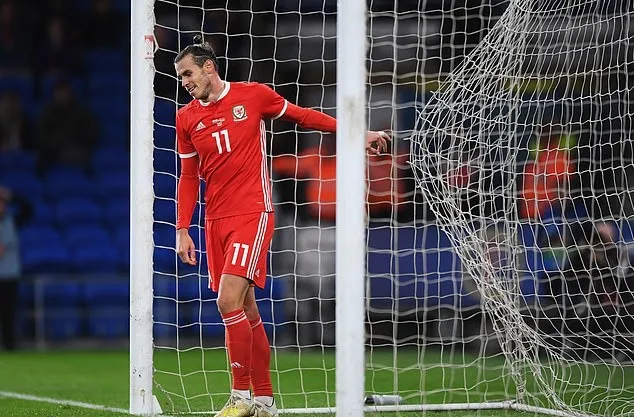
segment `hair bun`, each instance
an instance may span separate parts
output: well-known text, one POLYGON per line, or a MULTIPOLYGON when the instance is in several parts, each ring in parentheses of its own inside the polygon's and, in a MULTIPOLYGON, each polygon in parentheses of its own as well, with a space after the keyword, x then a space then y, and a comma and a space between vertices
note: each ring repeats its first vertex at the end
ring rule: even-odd
POLYGON ((203 37, 200 35, 194 35, 193 38, 193 44, 195 45, 199 45, 203 44, 203 37))

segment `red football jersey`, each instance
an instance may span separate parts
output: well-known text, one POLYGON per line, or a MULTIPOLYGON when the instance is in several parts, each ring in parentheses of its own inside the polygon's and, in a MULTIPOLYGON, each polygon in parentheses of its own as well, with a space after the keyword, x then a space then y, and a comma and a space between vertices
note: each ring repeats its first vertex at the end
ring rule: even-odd
POLYGON ((198 154, 200 159, 199 173, 206 183, 205 199, 207 220, 242 214, 273 211, 270 183, 266 160, 266 137, 264 119, 274 119, 283 116, 288 106, 287 101, 269 87, 258 83, 227 83, 217 102, 205 104, 195 99, 178 111, 176 119, 176 129, 179 157, 184 158, 192 157, 198 154))

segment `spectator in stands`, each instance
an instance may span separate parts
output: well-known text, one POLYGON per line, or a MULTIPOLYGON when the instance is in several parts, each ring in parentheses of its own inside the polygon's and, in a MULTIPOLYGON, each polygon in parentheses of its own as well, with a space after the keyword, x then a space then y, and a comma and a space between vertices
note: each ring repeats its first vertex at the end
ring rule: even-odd
POLYGON ((572 154, 573 137, 557 132, 552 132, 541 136, 534 147, 534 159, 528 162, 525 167, 522 179, 519 213, 522 218, 543 220, 552 215, 560 209, 563 201, 569 197, 568 192, 570 183, 573 179, 576 171, 575 161, 572 154))
POLYGON ((8 91, 0 96, 0 153, 26 149, 31 146, 30 124, 24 112, 19 94, 11 91, 8 91))
POLYGON ((23 2, 16 0, 5 0, 0 3, 0 73, 4 70, 19 70, 28 68, 29 64, 29 48, 24 46, 29 44, 30 38, 29 21, 23 2))
MULTIPOLYGON (((296 156, 288 155, 274 156, 272 167, 277 176, 297 179, 295 200, 297 212, 294 249, 297 255, 294 283, 290 286, 295 292, 292 297, 297 302, 298 342, 304 345, 334 345, 335 279, 336 168, 336 142, 335 135, 322 136, 320 142, 302 151, 296 156)), ((394 160, 389 150, 381 155, 368 156, 367 184, 367 213, 369 217, 383 220, 396 218, 398 210, 403 208, 408 195, 405 186, 396 171, 405 165, 406 153, 394 160)))
POLYGON ((14 219, 8 208, 8 203, 11 197, 11 192, 4 187, 0 187, 0 321, 2 328, 2 345, 5 350, 14 350, 16 346, 15 324, 18 290, 18 285, 21 274, 21 269, 18 234, 14 219))
POLYGON ((80 46, 70 27, 70 23, 63 17, 59 15, 54 15, 46 20, 46 31, 42 40, 37 44, 39 48, 37 65, 33 67, 38 76, 46 75, 63 76, 74 74, 82 70, 82 54, 80 46))
POLYGON ((286 155, 274 157, 272 167, 278 176, 297 178, 298 194, 296 198, 297 209, 295 247, 295 251, 297 255, 294 282, 289 286, 294 292, 292 298, 296 300, 297 336, 298 342, 304 346, 325 344, 334 345, 335 277, 336 162, 336 143, 333 135, 323 136, 322 142, 303 151, 296 156, 286 155))
MULTIPOLYGON (((545 248, 552 248, 552 255, 547 257, 554 260, 548 275, 549 291, 556 307, 547 311, 547 319, 543 324, 547 325, 546 332, 555 335, 553 342, 564 346, 582 349, 583 355, 589 347, 601 348, 601 335, 607 332, 616 334, 634 331, 634 323, 631 318, 634 311, 634 270, 625 257, 626 252, 616 241, 616 226, 610 223, 587 220, 568 224, 567 228, 554 232, 545 248)), ((627 349, 634 349, 633 344, 627 349)))
POLYGON ((128 46, 124 41, 127 41, 129 32, 128 28, 128 20, 125 15, 112 8, 110 0, 92 0, 90 12, 83 18, 83 34, 82 38, 85 44, 88 49, 116 49, 128 46))
POLYGON ((98 132, 96 120, 92 112, 88 110, 86 104, 77 100, 69 83, 61 78, 55 85, 52 100, 45 105, 37 123, 38 135, 37 151, 38 155, 38 170, 43 171, 53 165, 71 165, 89 169, 90 165, 90 157, 98 141, 98 132))

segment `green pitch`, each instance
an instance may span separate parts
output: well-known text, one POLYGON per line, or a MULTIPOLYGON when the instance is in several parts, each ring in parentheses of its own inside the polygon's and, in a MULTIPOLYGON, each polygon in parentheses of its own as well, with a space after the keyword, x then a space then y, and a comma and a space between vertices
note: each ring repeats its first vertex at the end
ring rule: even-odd
MULTIPOLYGON (((124 351, 35 352, 0 353, 0 417, 51 417, 84 416, 98 417, 123 415, 128 406, 128 353, 124 351)), ((365 375, 368 392, 392 393, 397 383, 399 393, 410 393, 408 402, 418 399, 423 391, 426 403, 474 401, 480 400, 474 392, 465 392, 464 387, 475 387, 482 380, 490 381, 483 387, 481 382, 478 391, 486 391, 488 400, 504 400, 504 392, 509 389, 509 379, 503 376, 503 362, 500 358, 488 359, 485 372, 478 358, 462 358, 457 367, 434 366, 434 361, 441 363, 439 353, 428 352, 424 355, 425 373, 421 378, 420 353, 398 351, 398 365, 400 370, 397 375, 390 369, 393 364, 390 352, 374 351, 365 359, 376 366, 365 375)), ((229 385, 224 349, 205 350, 194 349, 179 353, 167 350, 156 352, 157 384, 155 391, 166 415, 173 415, 172 409, 180 412, 209 410, 221 406, 226 399, 229 385)), ((273 356, 273 381, 276 391, 284 393, 283 398, 278 398, 278 405, 285 408, 334 406, 334 397, 331 393, 335 390, 335 364, 333 352, 305 352, 277 350, 273 356)), ((461 417, 477 415, 485 417, 496 416, 518 417, 535 414, 501 410, 473 412, 427 413, 427 415, 461 417)), ((611 382, 633 387, 634 372, 625 372, 620 375, 630 380, 611 382)), ((609 376, 595 374, 591 377, 598 381, 609 376)), ((623 401, 634 401, 631 391, 623 401)), ((399 413, 408 417, 421 413, 399 413)), ((380 413, 396 417, 397 413, 380 413)))

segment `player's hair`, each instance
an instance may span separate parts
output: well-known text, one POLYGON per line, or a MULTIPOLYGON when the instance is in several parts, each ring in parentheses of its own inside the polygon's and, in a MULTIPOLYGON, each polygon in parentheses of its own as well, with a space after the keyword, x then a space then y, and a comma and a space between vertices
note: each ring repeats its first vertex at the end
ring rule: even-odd
POLYGON ((183 59, 186 55, 191 55, 196 65, 202 67, 207 60, 211 60, 215 64, 216 72, 220 70, 218 59, 213 48, 208 42, 204 41, 202 35, 195 35, 193 38, 193 43, 189 45, 179 52, 175 58, 173 63, 177 63, 183 59))

